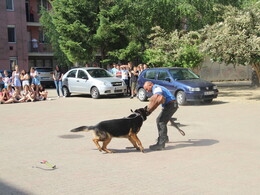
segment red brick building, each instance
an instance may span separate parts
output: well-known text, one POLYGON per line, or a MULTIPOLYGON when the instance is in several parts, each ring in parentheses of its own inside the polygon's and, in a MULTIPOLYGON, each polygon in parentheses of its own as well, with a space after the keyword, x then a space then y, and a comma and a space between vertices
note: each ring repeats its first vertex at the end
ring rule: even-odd
POLYGON ((51 47, 44 36, 44 33, 39 22, 39 14, 41 6, 43 6, 49 9, 50 5, 47 0, 1 0, 0 3, 0 70, 6 69, 7 70, 12 70, 14 65, 17 64, 19 65, 20 69, 24 69, 28 71, 30 67, 34 66, 41 67, 53 67, 55 63, 54 61, 53 54, 51 47))

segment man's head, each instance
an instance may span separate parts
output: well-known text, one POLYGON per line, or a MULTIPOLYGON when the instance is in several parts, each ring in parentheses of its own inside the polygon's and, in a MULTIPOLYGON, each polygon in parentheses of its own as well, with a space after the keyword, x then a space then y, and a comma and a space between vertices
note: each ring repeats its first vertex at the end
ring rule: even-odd
POLYGON ((144 86, 144 88, 147 92, 151 92, 152 90, 152 88, 154 84, 150 81, 146 81, 144 84, 143 88, 144 86))

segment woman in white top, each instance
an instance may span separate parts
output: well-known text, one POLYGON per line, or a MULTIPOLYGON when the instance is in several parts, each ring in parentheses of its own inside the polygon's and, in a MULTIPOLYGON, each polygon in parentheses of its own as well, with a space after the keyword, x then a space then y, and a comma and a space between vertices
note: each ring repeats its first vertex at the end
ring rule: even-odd
POLYGON ((23 89, 25 85, 29 85, 27 86, 31 85, 29 83, 30 76, 24 71, 26 70, 22 70, 20 75, 20 79, 22 82, 23 89))
POLYGON ((12 74, 12 76, 13 86, 16 87, 14 88, 18 90, 19 93, 21 89, 21 88, 20 73, 18 65, 15 65, 15 69, 12 74))

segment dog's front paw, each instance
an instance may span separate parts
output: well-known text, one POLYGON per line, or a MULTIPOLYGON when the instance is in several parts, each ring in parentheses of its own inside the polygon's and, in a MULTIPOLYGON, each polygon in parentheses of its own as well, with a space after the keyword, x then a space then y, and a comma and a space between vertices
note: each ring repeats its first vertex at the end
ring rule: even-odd
POLYGON ((143 146, 142 148, 141 146, 140 151, 143 153, 145 153, 143 146))

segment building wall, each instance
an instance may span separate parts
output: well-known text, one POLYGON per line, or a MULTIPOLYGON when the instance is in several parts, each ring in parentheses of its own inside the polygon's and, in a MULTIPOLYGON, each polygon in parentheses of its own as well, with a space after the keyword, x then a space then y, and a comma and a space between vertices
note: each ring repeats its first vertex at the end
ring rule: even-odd
POLYGON ((12 57, 17 58, 17 63, 20 67, 20 69, 22 69, 27 68, 28 60, 27 38, 26 34, 27 34, 26 24, 25 5, 25 0, 14 0, 14 9, 15 10, 11 11, 6 10, 6 1, 4 0, 5 1, 0 1, 0 16, 1 20, 0 25, 0 69, 7 69, 9 70, 13 67, 10 67, 10 63, 9 59, 12 57), (15 32, 16 42, 14 43, 8 43, 8 33, 7 29, 8 25, 14 25, 15 27, 15 32))
POLYGON ((42 40, 40 42, 40 32, 41 26, 39 22, 39 11, 40 5, 46 5, 49 9, 49 5, 46 0, 13 0, 14 10, 6 10, 6 0, 0 0, 0 70, 6 69, 11 71, 13 68, 10 62, 10 58, 16 58, 20 69, 25 69, 27 72, 31 66, 45 66, 52 67, 54 63, 53 54, 51 46, 47 43, 42 40), (8 25, 15 26, 15 31, 16 41, 13 43, 8 43, 8 25), (39 49, 32 49, 32 40, 33 38, 38 40, 38 45, 39 49))
POLYGON ((250 66, 245 66, 241 65, 235 66, 231 64, 230 65, 215 63, 211 62, 209 58, 207 58, 204 62, 201 68, 198 72, 198 73, 200 76, 202 78, 209 81, 220 81, 247 80, 251 79, 252 69, 252 67, 250 66))

